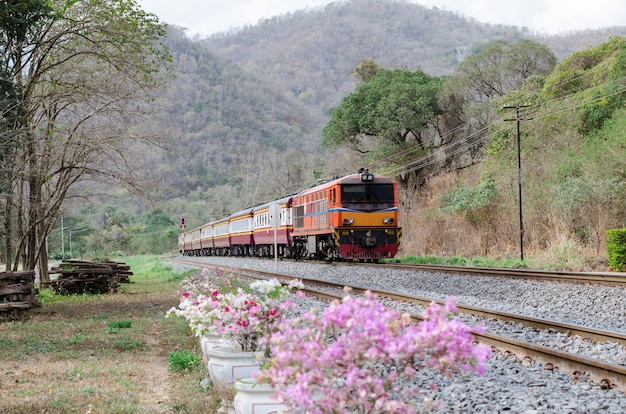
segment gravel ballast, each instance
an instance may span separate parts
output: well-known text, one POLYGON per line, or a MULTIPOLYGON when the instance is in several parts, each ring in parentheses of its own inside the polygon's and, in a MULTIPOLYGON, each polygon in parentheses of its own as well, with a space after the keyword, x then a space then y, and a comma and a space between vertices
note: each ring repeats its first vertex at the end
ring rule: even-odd
MULTIPOLYGON (((381 267, 352 266, 348 267, 301 262, 278 262, 277 270, 273 260, 212 257, 194 258, 227 268, 232 266, 285 274, 297 277, 331 281, 444 301, 450 296, 455 296, 457 304, 478 307, 618 332, 626 332, 626 293, 623 288, 579 283, 552 282, 504 277, 455 275, 450 273, 398 270, 381 267)), ((423 392, 440 404, 439 413, 626 413, 626 394, 618 389, 604 390, 583 374, 575 378, 570 373, 546 370, 540 362, 521 361, 516 355, 495 352, 487 366, 487 375, 460 375, 449 379, 429 370, 420 371, 419 384, 436 383, 436 392, 423 392)), ((615 343, 597 343, 588 339, 554 332, 526 328, 521 325, 488 320, 486 324, 488 332, 511 337, 614 364, 626 365, 626 352, 623 346, 615 343)), ((472 324, 479 323, 474 317, 464 316, 463 321, 472 324)), ((414 313, 420 310, 402 308, 414 313)), ((385 301, 387 307, 397 306, 385 301)))

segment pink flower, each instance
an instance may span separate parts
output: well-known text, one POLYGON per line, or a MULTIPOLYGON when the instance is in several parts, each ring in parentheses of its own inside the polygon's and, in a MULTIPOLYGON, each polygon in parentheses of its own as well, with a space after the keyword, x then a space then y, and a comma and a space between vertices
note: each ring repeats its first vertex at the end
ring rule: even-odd
POLYGON ((419 368, 432 367, 448 375, 455 371, 484 372, 484 363, 490 355, 490 347, 474 346, 470 327, 449 317, 456 308, 451 297, 444 306, 432 305, 425 310, 426 319, 417 325, 411 325, 399 312, 385 308, 371 292, 366 292, 363 298, 346 297, 341 301, 328 306, 322 316, 312 313, 303 314, 301 322, 283 321, 269 340, 273 356, 268 366, 259 375, 260 379, 270 382, 277 391, 278 396, 287 406, 313 413, 355 411, 360 412, 381 412, 414 413, 418 390, 404 390, 405 379, 412 379, 419 368), (399 395, 404 396, 402 402, 397 399, 399 395))

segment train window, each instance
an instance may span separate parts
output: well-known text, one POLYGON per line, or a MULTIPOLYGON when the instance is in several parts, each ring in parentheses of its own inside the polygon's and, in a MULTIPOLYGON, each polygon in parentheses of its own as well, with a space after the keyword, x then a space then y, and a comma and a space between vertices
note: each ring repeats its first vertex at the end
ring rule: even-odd
POLYGON ((297 206, 295 207, 294 216, 295 221, 294 226, 296 228, 300 228, 304 226, 304 206, 297 206))
POLYGON ((393 186, 392 184, 381 184, 377 185, 375 184, 369 186, 370 190, 370 201, 379 202, 390 202, 394 201, 394 197, 393 186))
POLYGON ((393 202, 394 200, 393 184, 346 184, 341 187, 342 202, 393 202))
POLYGON ((341 187, 342 191, 342 201, 347 202, 354 202, 367 201, 367 194, 366 189, 367 189, 366 185, 362 184, 356 185, 344 185, 341 187))

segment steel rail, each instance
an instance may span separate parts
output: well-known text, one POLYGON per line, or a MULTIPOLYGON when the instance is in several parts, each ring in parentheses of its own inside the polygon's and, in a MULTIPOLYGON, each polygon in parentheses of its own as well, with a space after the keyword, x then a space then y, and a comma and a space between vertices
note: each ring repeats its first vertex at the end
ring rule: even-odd
MULTIPOLYGON (((548 370, 559 372, 568 372, 575 376, 584 373, 588 373, 589 377, 606 389, 617 388, 626 393, 626 367, 607 363, 597 360, 563 352, 555 349, 518 340, 508 337, 492 334, 487 332, 483 333, 473 332, 474 337, 479 343, 491 346, 504 352, 514 354, 522 361, 541 361, 548 370)), ((343 296, 310 288, 305 288, 306 292, 327 300, 340 300, 343 296)), ((423 317, 411 313, 411 319, 417 322, 421 321, 423 317)))
MULTIPOLYGON (((540 329, 554 330, 558 332, 585 337, 601 342, 615 342, 626 346, 626 334, 617 332, 600 330, 588 327, 532 317, 476 307, 456 304, 457 309, 461 313, 481 317, 519 323, 525 326, 540 329)), ((375 289, 369 289, 379 297, 385 297, 406 302, 418 304, 425 307, 433 302, 443 305, 444 301, 438 301, 427 298, 421 298, 400 293, 375 289)), ((279 277, 291 279, 297 279, 292 276, 242 268, 234 268, 230 268, 239 272, 257 274, 268 278, 279 277)), ((320 285, 335 289, 341 290, 345 284, 308 278, 298 278, 308 283, 320 285)), ((361 293, 369 288, 359 286, 349 286, 353 291, 361 293)), ((201 266, 205 266, 213 268, 223 268, 223 266, 209 264, 202 262, 194 262, 201 266)), ((190 261, 183 260, 182 264, 190 261)))
POLYGON ((402 269, 414 271, 433 271, 450 272, 474 275, 488 275, 503 276, 515 278, 536 279, 543 280, 577 282, 616 285, 626 285, 626 272, 587 272, 561 271, 555 271, 524 269, 497 268, 479 267, 467 267, 440 265, 422 264, 380 263, 380 264, 339 262, 339 264, 350 266, 382 266, 395 269, 402 269))

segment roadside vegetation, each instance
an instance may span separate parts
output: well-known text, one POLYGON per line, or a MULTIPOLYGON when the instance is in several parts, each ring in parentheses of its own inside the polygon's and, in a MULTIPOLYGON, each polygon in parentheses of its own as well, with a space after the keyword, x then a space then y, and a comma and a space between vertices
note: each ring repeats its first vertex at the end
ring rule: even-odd
POLYGON ((166 311, 179 303, 180 282, 189 272, 176 271, 158 256, 138 256, 125 258, 132 270, 131 283, 122 285, 119 294, 101 295, 77 295, 63 296, 46 289, 40 292, 41 308, 14 315, 0 315, 0 412, 13 414, 40 413, 183 413, 216 412, 219 402, 202 381, 208 376, 197 337, 192 336, 183 318, 165 318, 166 311))
POLYGON ((618 269, 609 269, 606 259, 600 258, 594 260, 583 257, 578 257, 574 255, 574 250, 568 250, 566 246, 560 255, 521 259, 512 255, 508 257, 498 257, 478 256, 474 257, 458 256, 404 256, 400 258, 388 260, 392 262, 451 266, 472 267, 499 268, 521 269, 575 271, 590 272, 604 272, 618 269))
POLYGON ((508 268, 530 268, 532 267, 527 260, 521 260, 512 258, 504 259, 485 257, 474 257, 470 258, 461 256, 447 257, 425 256, 421 257, 411 256, 406 256, 393 261, 410 264, 426 264, 451 266, 474 267, 508 268))

